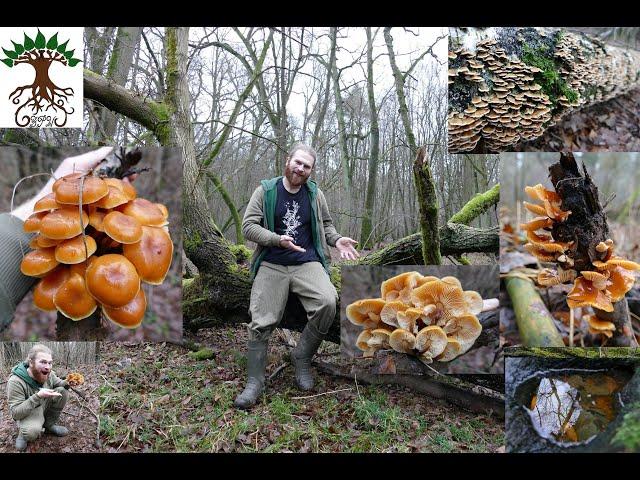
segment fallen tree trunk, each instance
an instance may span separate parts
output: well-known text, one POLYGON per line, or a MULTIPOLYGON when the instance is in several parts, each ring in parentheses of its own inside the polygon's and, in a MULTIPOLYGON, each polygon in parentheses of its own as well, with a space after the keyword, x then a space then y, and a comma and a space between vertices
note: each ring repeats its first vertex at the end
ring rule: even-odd
POLYGON ((556 28, 502 28, 450 28, 449 47, 449 149, 451 153, 470 152, 479 153, 512 150, 518 142, 535 139, 564 116, 576 109, 610 99, 638 86, 640 82, 637 73, 640 69, 640 52, 606 45, 597 39, 556 28))
POLYGON ((444 400, 459 407, 473 412, 492 413, 504 419, 504 396, 493 390, 457 379, 440 375, 436 381, 433 377, 422 375, 379 375, 353 369, 346 369, 337 365, 318 361, 313 361, 314 365, 320 370, 335 376, 353 379, 357 382, 378 385, 394 385, 406 387, 428 396, 444 400))

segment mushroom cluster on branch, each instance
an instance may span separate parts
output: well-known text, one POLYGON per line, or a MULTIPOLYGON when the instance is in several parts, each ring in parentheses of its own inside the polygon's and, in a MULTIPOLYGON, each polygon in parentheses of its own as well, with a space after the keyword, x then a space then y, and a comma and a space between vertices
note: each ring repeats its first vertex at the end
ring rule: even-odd
POLYGON ((625 259, 615 254, 615 244, 610 238, 595 244, 590 262, 586 265, 581 261, 582 267, 579 272, 574 268, 576 251, 575 241, 564 242, 555 240, 553 232, 558 231, 558 227, 570 217, 571 211, 563 209, 561 197, 557 192, 548 190, 540 184, 533 187, 525 186, 525 193, 538 203, 523 202, 526 209, 538 216, 519 227, 526 232, 528 242, 524 248, 543 262, 557 263, 557 269, 545 268, 538 273, 537 281, 540 286, 549 286, 570 283, 574 285, 566 297, 569 308, 592 307, 596 313, 585 317, 589 325, 589 333, 596 335, 603 335, 611 338, 615 329, 614 323, 597 317, 597 311, 614 312, 614 302, 622 300, 635 283, 634 271, 640 270, 640 264, 625 259))
POLYGON ((439 279, 433 276, 423 276, 417 272, 406 272, 384 281, 381 286, 381 298, 359 300, 346 307, 346 315, 350 322, 363 328, 356 341, 357 347, 364 352, 363 356, 372 357, 378 349, 392 349, 398 352, 416 355, 424 362, 429 363, 433 361, 447 362, 469 350, 482 331, 482 327, 476 316, 483 310, 483 299, 477 291, 464 291, 459 280, 455 277, 449 276, 439 279))
POLYGON ((69 384, 73 386, 83 385, 85 380, 84 377, 81 373, 77 372, 73 372, 66 375, 66 379, 69 384))
POLYGON ((59 312, 74 321, 89 317, 100 307, 106 318, 123 328, 135 328, 141 324, 147 304, 141 282, 157 285, 162 284, 171 264, 173 255, 173 243, 167 230, 169 213, 165 205, 137 197, 137 191, 131 184, 115 178, 102 178, 88 174, 73 173, 56 180, 50 193, 36 202, 33 213, 24 223, 24 231, 37 234, 29 241, 30 252, 25 255, 21 264, 22 274, 41 278, 34 290, 34 305, 42 310, 59 312))

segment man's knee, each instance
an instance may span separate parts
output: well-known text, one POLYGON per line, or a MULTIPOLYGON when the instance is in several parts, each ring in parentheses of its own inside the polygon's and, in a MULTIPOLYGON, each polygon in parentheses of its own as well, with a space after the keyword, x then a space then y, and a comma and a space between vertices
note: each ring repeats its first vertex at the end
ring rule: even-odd
POLYGON ((27 441, 32 441, 37 439, 40 435, 42 430, 42 426, 38 423, 29 422, 28 424, 24 425, 20 425, 20 433, 23 438, 27 441))

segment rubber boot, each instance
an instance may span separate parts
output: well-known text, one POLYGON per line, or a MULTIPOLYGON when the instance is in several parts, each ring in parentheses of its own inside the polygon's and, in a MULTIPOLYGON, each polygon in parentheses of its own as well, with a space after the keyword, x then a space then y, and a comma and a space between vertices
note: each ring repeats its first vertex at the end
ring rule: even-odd
POLYGON ((45 427, 45 432, 56 436, 61 437, 65 436, 69 434, 69 430, 66 427, 58 425, 52 425, 48 427, 45 427))
POLYGON ((245 388, 242 393, 237 396, 234 402, 235 407, 241 409, 247 409, 254 406, 264 389, 266 364, 267 360, 267 352, 268 340, 251 340, 248 342, 247 361, 247 368, 248 378, 245 388))
POLYGON ((67 390, 62 387, 58 387, 54 390, 61 394, 61 397, 48 399, 44 414, 45 419, 44 426, 45 432, 60 437, 65 436, 69 434, 69 430, 65 426, 56 425, 56 423, 60 417, 63 409, 67 402, 69 394, 67 390))
POLYGON ((295 368, 295 376, 298 386, 303 390, 311 390, 314 386, 314 379, 311 364, 312 357, 318 349, 324 337, 314 326, 308 323, 301 335, 297 345, 293 350, 291 354, 292 362, 295 368))
POLYGON ((19 434, 17 438, 15 443, 15 447, 18 451, 22 451, 26 450, 27 446, 27 442, 21 434, 19 434))

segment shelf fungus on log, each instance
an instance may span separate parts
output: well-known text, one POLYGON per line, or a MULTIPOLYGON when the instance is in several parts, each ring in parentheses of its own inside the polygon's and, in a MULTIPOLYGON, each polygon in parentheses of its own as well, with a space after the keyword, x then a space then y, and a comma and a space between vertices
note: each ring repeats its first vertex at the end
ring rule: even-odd
POLYGON ((538 273, 537 281, 540 286, 549 286, 561 284, 572 284, 572 288, 566 297, 569 308, 591 307, 596 314, 591 317, 589 332, 595 335, 606 335, 615 346, 637 346, 632 333, 625 296, 635 283, 635 271, 640 270, 640 264, 623 258, 615 254, 615 245, 609 234, 606 217, 598 197, 598 190, 585 168, 580 171, 572 154, 562 153, 559 161, 549 168, 551 181, 556 191, 546 190, 541 184, 524 188, 527 195, 538 203, 524 205, 528 210, 539 216, 521 226, 529 241, 524 247, 542 262, 557 263, 557 269, 544 268, 538 273))
POLYGON ((356 340, 357 347, 362 350, 364 357, 372 357, 377 350, 392 349, 398 352, 414 355, 427 363, 434 361, 449 361, 469 350, 482 331, 482 327, 476 315, 483 311, 484 301, 477 291, 464 291, 460 282, 457 278, 449 276, 441 279, 431 276, 423 276, 417 272, 407 272, 384 281, 381 286, 381 298, 359 300, 347 306, 346 310, 347 318, 354 324, 364 329, 356 340))
POLYGON ((450 28, 448 81, 449 89, 449 151, 453 153, 472 152, 499 152, 513 149, 518 142, 533 140, 571 111, 612 98, 639 85, 640 53, 631 50, 610 46, 586 35, 550 28, 505 28, 450 28))
POLYGON ((165 206, 137 198, 137 192, 131 184, 118 179, 101 177, 90 174, 73 173, 55 180, 52 188, 53 192, 35 202, 34 212, 24 224, 25 232, 37 233, 28 244, 33 250, 25 255, 21 264, 22 274, 42 278, 34 290, 34 303, 40 310, 57 311, 69 319, 77 321, 91 316, 98 309, 112 322, 124 328, 135 328, 141 324, 147 305, 141 283, 159 284, 163 282, 172 261, 173 244, 169 235, 162 227, 168 224, 168 212, 165 206))

